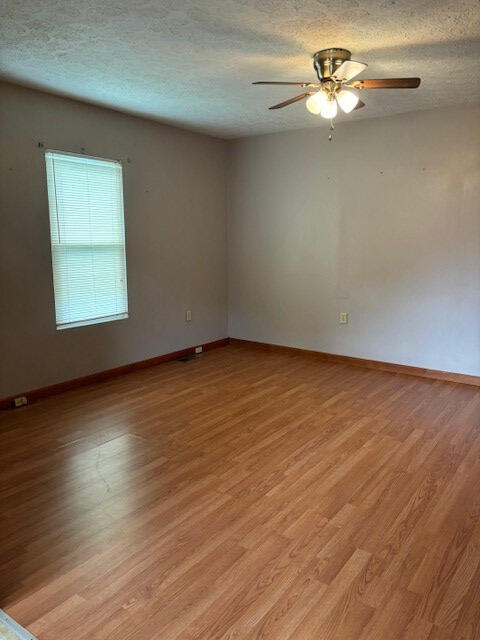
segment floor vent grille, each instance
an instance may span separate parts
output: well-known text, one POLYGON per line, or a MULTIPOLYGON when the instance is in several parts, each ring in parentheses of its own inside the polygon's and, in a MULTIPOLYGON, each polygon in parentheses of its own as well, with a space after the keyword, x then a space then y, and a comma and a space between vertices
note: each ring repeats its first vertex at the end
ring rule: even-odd
POLYGON ((178 359, 179 362, 187 362, 191 360, 195 359, 196 356, 193 354, 188 354, 183 356, 178 359))

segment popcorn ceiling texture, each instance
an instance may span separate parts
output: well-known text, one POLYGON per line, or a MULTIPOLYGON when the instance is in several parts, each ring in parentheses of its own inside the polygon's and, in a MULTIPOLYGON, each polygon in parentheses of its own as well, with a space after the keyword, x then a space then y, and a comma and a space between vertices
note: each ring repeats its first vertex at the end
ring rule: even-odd
POLYGON ((222 137, 232 137, 327 125, 321 118, 310 115, 301 103, 271 113, 266 108, 297 93, 290 87, 252 87, 253 80, 314 80, 311 56, 316 50, 334 45, 351 49, 353 59, 370 64, 362 77, 421 76, 423 85, 417 90, 369 91, 362 94, 367 106, 348 119, 374 117, 480 100, 480 6, 477 0, 272 0, 81 0, 4 0, 2 14, 2 77, 8 80, 222 137))

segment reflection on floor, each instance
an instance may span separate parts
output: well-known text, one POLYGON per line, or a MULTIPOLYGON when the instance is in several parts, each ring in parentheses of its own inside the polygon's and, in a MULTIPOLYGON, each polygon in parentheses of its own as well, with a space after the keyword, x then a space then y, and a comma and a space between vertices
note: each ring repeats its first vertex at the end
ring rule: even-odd
POLYGON ((474 387, 322 362, 303 356, 267 352, 233 344, 188 362, 171 362, 1 414, 0 449, 2 524, 0 531, 0 601, 6 610, 42 640, 210 640, 232 638, 286 640, 370 640, 380 638, 411 640, 452 640, 480 638, 480 392, 474 387))

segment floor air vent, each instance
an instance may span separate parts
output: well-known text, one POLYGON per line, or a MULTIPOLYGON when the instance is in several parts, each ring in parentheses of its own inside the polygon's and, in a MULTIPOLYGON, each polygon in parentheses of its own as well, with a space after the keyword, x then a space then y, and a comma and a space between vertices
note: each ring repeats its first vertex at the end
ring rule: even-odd
POLYGON ((183 356, 178 359, 179 362, 186 362, 195 359, 196 356, 193 354, 188 354, 183 356))

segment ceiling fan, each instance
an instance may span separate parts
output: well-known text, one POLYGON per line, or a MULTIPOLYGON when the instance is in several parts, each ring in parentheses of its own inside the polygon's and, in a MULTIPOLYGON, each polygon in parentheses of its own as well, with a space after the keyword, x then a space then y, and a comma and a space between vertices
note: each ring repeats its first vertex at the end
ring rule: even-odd
POLYGON ((374 79, 352 80, 368 66, 362 63, 351 60, 351 52, 342 48, 328 48, 315 53, 313 57, 313 65, 318 77, 318 82, 287 82, 265 81, 254 82, 253 84, 272 85, 288 85, 299 86, 307 90, 302 93, 276 105, 272 105, 269 109, 279 109, 307 98, 306 107, 311 113, 332 120, 336 117, 339 105, 343 112, 347 113, 365 106, 358 96, 348 89, 363 90, 380 89, 417 88, 421 81, 419 77, 384 79, 374 79))

